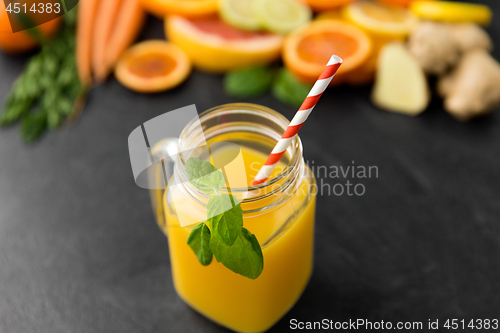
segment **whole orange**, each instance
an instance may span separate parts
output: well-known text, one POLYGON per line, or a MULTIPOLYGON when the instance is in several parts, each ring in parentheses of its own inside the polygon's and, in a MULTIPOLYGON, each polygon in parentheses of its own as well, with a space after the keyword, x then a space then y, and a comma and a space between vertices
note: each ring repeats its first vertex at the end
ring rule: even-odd
MULTIPOLYGON (((31 50, 39 46, 39 42, 26 31, 22 31, 14 33, 12 31, 9 19, 5 7, 4 1, 0 1, 0 48, 3 52, 14 55, 21 54, 31 50)), ((46 37, 53 36, 58 31, 63 17, 57 17, 57 18, 36 27, 41 34, 46 37)))

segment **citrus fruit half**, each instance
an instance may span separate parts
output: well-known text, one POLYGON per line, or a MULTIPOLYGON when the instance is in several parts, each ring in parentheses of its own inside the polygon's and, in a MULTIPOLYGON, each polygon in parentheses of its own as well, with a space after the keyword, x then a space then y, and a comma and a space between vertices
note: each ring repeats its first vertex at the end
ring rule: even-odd
POLYGON ((167 90, 179 85, 187 78, 191 70, 191 64, 185 52, 175 45, 166 41, 158 40, 151 40, 136 44, 125 52, 121 57, 116 66, 115 71, 115 75, 119 82, 130 89, 139 92, 152 93, 167 90))
POLYGON ((282 34, 286 34, 311 20, 312 16, 312 13, 309 7, 305 4, 295 0, 253 0, 252 8, 254 15, 262 27, 271 32, 282 34))
POLYGON ((219 0, 219 13, 222 19, 227 23, 237 28, 251 31, 255 31, 261 28, 259 23, 257 19, 253 16, 252 6, 253 0, 219 0))
POLYGON ((177 16, 171 16, 166 19, 166 34, 169 40, 183 49, 197 68, 210 72, 221 73, 254 65, 269 63, 279 58, 283 42, 283 36, 262 32, 250 32, 237 29, 216 18, 201 20, 190 20, 177 16))
MULTIPOLYGON (((376 39, 371 36, 372 44, 372 53, 366 62, 356 69, 344 75, 341 75, 343 82, 352 85, 361 85, 369 83, 373 80, 375 72, 377 59, 376 55, 378 54, 379 46, 376 39)), ((325 11, 320 13, 316 16, 315 20, 319 21, 330 20, 340 21, 349 23, 344 17, 340 9, 333 10, 325 11)), ((339 77, 337 77, 335 81, 331 82, 334 84, 338 82, 339 77)))
POLYGON ((286 38, 283 51, 283 59, 287 68, 299 78, 307 82, 314 82, 320 75, 331 56, 335 54, 339 56, 343 59, 343 63, 337 73, 335 79, 331 82, 335 84, 341 83, 346 76, 364 64, 370 58, 372 47, 372 43, 369 36, 362 30, 351 24, 333 20, 326 20, 322 21, 316 21, 292 33, 286 38))
POLYGON ((216 14, 218 9, 217 0, 140 0, 144 9, 152 14, 162 18, 168 15, 178 15, 190 18, 196 18, 207 17, 216 14))
MULTIPOLYGON (((0 1, 0 49, 6 53, 14 55, 23 53, 31 50, 39 46, 38 41, 26 30, 14 33, 13 33, 5 6, 4 1, 0 1)), ((37 29, 44 37, 51 37, 58 31, 62 21, 62 17, 57 17, 57 18, 37 26, 31 29, 37 29)))
POLYGON ((367 1, 361 1, 349 5, 343 8, 343 15, 347 20, 372 34, 389 37, 404 37, 408 35, 418 22, 418 18, 413 13, 402 7, 386 5, 367 1))

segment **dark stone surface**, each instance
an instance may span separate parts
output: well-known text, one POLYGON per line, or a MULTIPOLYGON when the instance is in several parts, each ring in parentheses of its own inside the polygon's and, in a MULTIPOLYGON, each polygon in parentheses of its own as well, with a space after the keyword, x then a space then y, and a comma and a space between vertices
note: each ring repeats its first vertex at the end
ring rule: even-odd
MULTIPOLYGON (((337 321, 362 318, 374 321, 423 321, 441 319, 500 318, 500 156, 500 113, 465 124, 458 123, 443 111, 439 99, 435 98, 429 110, 415 119, 376 110, 369 102, 370 87, 355 88, 344 87, 329 90, 301 131, 306 159, 318 165, 374 165, 379 167, 379 178, 356 180, 366 186, 365 196, 323 196, 318 198, 314 276, 299 303, 270 331, 287 332, 290 320, 311 321, 327 318, 337 321)), ((222 332, 226 331, 193 311, 179 299, 173 288, 170 272, 167 241, 154 222, 147 192, 135 186, 130 166, 127 144, 127 136, 136 126, 164 112, 194 103, 202 111, 213 106, 237 101, 222 95, 220 78, 196 72, 182 86, 172 91, 150 96, 130 92, 113 80, 91 91, 85 111, 79 122, 71 128, 49 134, 32 146, 23 145, 16 126, 0 130, 0 332, 86 333, 91 332, 222 332)), ((9 88, 27 60, 0 55, 0 101, 4 100, 9 88)), ((291 118, 296 110, 283 106, 269 95, 250 101, 271 107, 291 118)), ((160 23, 151 19, 145 33, 148 38, 162 36, 160 23)), ((500 23, 497 19, 489 30, 495 41, 499 41, 500 23)), ((497 1, 487 1, 500 13, 497 1)), ((339 180, 323 179, 327 183, 333 184, 339 180)))

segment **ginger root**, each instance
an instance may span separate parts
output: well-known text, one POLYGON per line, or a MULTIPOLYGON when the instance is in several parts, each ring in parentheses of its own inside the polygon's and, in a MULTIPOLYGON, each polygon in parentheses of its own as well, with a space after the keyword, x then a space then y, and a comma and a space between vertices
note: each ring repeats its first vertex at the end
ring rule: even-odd
POLYGON ((446 24, 434 22, 421 22, 416 28, 409 37, 408 46, 409 51, 417 61, 425 73, 432 75, 439 75, 445 72, 459 61, 461 52, 459 46, 455 42, 451 32, 446 24))
POLYGON ((444 99, 444 109, 459 121, 467 121, 473 117, 491 112, 493 108, 500 104, 500 64, 483 49, 476 49, 465 54, 460 61, 457 67, 448 74, 440 78, 438 82, 438 92, 444 99))
POLYGON ((465 53, 474 49, 483 49, 489 51, 493 50, 493 43, 490 37, 485 30, 478 25, 473 23, 458 23, 454 24, 448 24, 447 27, 449 29, 451 36, 453 40, 459 48, 462 53, 465 53))
POLYGON ((400 113, 411 116, 417 115, 424 111, 427 107, 430 99, 429 89, 426 76, 422 69, 404 45, 398 42, 392 42, 385 45, 381 50, 378 60, 376 76, 371 98, 373 103, 384 110, 400 113))

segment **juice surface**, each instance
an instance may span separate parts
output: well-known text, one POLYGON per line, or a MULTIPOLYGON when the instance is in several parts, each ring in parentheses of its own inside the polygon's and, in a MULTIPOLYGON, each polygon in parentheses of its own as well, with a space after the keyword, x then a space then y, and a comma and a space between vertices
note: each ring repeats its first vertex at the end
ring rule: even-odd
MULTIPOLYGON (((202 220, 204 212, 196 212, 176 187, 172 187, 164 193, 171 192, 164 197, 165 224, 160 225, 168 237, 174 285, 179 295, 192 307, 212 320, 233 330, 240 332, 262 332, 268 329, 280 319, 296 302, 306 286, 312 271, 315 195, 310 194, 309 189, 313 178, 304 176, 302 183, 294 196, 276 209, 257 216, 244 216, 244 226, 255 234, 262 247, 264 259, 264 268, 262 273, 257 279, 252 280, 232 272, 214 259, 210 265, 202 266, 186 242, 189 233, 193 225, 184 228, 180 226, 177 213, 183 214, 195 222, 202 220)), ((248 182, 252 180, 267 156, 258 150, 245 146, 238 140, 241 148, 248 182)))

